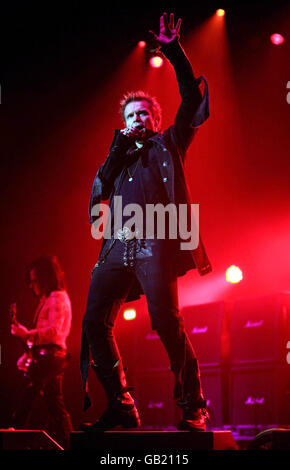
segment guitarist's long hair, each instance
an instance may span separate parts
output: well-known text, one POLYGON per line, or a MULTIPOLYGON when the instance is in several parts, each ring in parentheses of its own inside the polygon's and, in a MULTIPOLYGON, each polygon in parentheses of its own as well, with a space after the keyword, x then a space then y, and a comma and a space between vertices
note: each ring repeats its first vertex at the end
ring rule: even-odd
POLYGON ((29 278, 29 274, 32 269, 34 270, 37 279, 41 288, 47 297, 52 291, 67 289, 66 288, 65 276, 57 256, 53 255, 47 255, 39 258, 32 262, 28 267, 27 274, 28 272, 28 280, 29 278))

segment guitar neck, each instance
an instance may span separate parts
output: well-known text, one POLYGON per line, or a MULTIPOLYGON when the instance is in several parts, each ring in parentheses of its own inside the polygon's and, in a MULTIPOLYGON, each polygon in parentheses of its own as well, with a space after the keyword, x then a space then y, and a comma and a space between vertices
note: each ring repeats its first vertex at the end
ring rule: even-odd
POLYGON ((10 322, 15 325, 17 326, 18 324, 17 317, 16 319, 17 311, 16 303, 12 303, 14 304, 11 304, 9 310, 10 322))

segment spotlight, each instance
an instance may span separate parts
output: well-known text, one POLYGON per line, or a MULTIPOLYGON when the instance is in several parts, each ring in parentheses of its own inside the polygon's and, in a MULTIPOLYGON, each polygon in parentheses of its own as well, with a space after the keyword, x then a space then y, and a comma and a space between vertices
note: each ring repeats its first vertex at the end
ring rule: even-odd
POLYGON ((226 281, 232 283, 236 283, 240 282, 243 278, 243 276, 242 272, 240 268, 234 265, 233 265, 229 267, 226 272, 226 281))
POLYGON ((146 42, 142 40, 138 42, 139 49, 140 48, 145 48, 146 46, 146 42))
POLYGON ((217 9, 216 11, 216 15, 220 17, 224 16, 225 14, 225 10, 223 9, 217 9))
POLYGON ((125 310, 123 314, 123 318, 128 321, 131 320, 135 319, 136 317, 136 310, 134 309, 129 309, 125 310))
POLYGON ((281 45, 284 41, 285 40, 283 36, 281 34, 275 33, 276 34, 272 34, 270 37, 271 42, 275 45, 281 45))
POLYGON ((158 56, 155 56, 151 57, 149 61, 150 65, 154 68, 159 68, 163 65, 163 61, 162 57, 158 56))

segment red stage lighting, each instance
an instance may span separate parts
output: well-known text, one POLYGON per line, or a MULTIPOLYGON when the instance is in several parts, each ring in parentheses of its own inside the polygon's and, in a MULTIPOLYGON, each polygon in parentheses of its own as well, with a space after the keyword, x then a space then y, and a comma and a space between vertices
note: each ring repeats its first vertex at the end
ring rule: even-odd
POLYGON ((134 320, 136 317, 136 310, 131 308, 132 309, 126 309, 123 314, 123 318, 128 321, 130 320, 134 320))
POLYGON ((229 267, 226 272, 226 281, 232 283, 236 283, 240 282, 243 278, 243 275, 241 269, 238 267, 233 265, 229 267))
POLYGON ((146 42, 142 40, 138 42, 138 46, 141 48, 145 48, 146 46, 146 42))
POLYGON ((153 56, 152 58, 151 56, 149 63, 150 61, 150 65, 154 68, 159 68, 163 65, 163 61, 162 57, 158 56, 153 56))
POLYGON ((223 9, 220 9, 216 10, 216 15, 220 17, 224 16, 225 14, 225 10, 223 9))
POLYGON ((279 45, 283 43, 285 39, 284 38, 281 34, 275 33, 276 34, 272 34, 270 37, 271 42, 275 45, 279 45))

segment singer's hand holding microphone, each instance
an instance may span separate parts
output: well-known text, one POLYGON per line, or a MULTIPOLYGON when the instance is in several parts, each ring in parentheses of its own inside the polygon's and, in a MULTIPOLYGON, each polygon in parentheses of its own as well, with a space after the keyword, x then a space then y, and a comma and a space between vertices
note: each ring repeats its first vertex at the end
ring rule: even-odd
POLYGON ((139 139, 144 139, 146 135, 146 130, 143 125, 138 124, 132 125, 127 127, 121 130, 121 133, 126 136, 132 141, 139 139))

